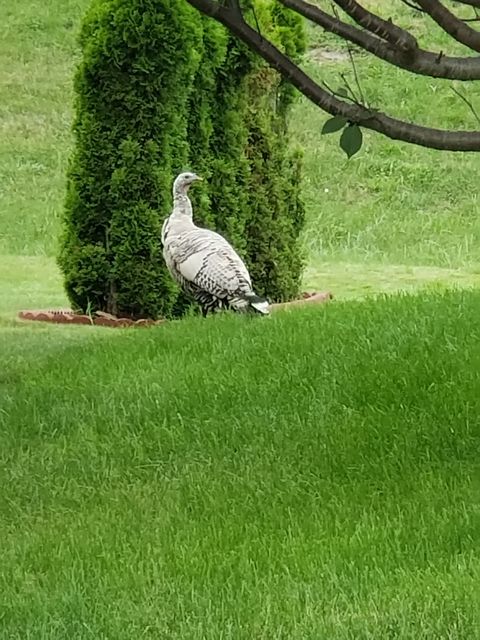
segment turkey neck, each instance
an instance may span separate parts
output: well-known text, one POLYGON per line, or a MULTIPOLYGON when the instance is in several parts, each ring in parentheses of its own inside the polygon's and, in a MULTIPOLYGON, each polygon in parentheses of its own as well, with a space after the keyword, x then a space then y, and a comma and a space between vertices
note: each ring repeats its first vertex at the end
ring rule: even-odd
POLYGON ((193 215, 192 205, 190 200, 186 192, 177 192, 174 194, 173 205, 173 209, 172 216, 179 219, 192 221, 193 215))

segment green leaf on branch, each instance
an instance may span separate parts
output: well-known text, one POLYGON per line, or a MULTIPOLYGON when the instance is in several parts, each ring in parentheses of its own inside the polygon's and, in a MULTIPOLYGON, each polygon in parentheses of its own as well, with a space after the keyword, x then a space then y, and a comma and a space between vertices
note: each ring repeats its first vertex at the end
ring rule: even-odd
POLYGON ((357 124, 351 124, 344 129, 341 136, 340 141, 340 145, 342 149, 347 155, 348 158, 350 158, 357 153, 360 149, 362 145, 363 140, 363 136, 362 132, 360 128, 357 124))
POLYGON ((322 129, 321 134, 323 135, 336 132, 344 128, 347 123, 347 121, 344 117, 340 116, 335 116, 325 122, 322 129))

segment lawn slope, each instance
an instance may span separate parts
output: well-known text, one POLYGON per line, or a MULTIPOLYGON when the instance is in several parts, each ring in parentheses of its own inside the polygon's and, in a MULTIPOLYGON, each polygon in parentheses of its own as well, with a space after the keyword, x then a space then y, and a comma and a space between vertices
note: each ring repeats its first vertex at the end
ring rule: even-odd
POLYGON ((179 640, 209 638, 310 640, 475 638, 480 624, 480 495, 479 490, 480 400, 478 372, 480 294, 452 293, 446 295, 390 298, 373 303, 350 303, 279 313, 268 319, 231 318, 193 319, 148 330, 114 331, 47 327, 30 332, 6 327, 0 335, 4 366, 0 383, 0 454, 2 570, 0 636, 14 640, 170 638, 179 640))
MULTIPOLYGON (((337 296, 363 297, 366 292, 385 290, 378 282, 378 270, 384 269, 389 291, 425 285, 422 267, 441 268, 434 279, 442 284, 477 285, 480 256, 480 222, 476 184, 480 166, 480 155, 443 153, 398 143, 366 131, 364 149, 348 163, 338 145, 338 135, 321 136, 322 125, 328 116, 303 98, 297 104, 291 122, 292 141, 305 149, 304 195, 307 211, 306 247, 309 265, 323 265, 310 271, 308 284, 314 288, 331 288, 337 296), (353 268, 358 277, 348 277, 353 268)), ((73 73, 79 53, 76 41, 80 20, 90 0, 21 0, 1 3, 0 78, 0 272, 6 260, 5 255, 18 256, 18 270, 23 269, 22 256, 54 256, 57 251, 62 208, 65 195, 65 175, 72 142, 73 73)), ((355 55, 363 91, 372 106, 385 109, 393 115, 440 127, 476 128, 477 124, 471 111, 452 91, 449 83, 412 75, 365 55, 355 55)), ((353 72, 343 43, 318 29, 311 28, 311 49, 305 64, 311 74, 335 87, 342 83, 341 73, 354 85, 353 72), (324 52, 337 54, 333 63, 324 58, 324 52)), ((414 32, 428 49, 457 51, 437 28, 400 3, 387 11, 384 2, 372 1, 367 4, 393 17, 414 32)), ((462 83, 461 89, 473 104, 478 104, 480 83, 462 83)), ((51 258, 47 270, 55 268, 51 258)))

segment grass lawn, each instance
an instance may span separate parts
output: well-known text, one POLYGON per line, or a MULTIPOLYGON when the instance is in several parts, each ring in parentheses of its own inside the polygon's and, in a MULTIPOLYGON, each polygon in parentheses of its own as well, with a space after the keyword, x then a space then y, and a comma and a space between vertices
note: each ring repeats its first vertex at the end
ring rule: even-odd
POLYGON ((43 328, 27 331, 7 327, 2 331, 4 359, 1 377, 0 481, 2 487, 0 533, 2 552, 0 637, 12 639, 166 638, 291 639, 475 639, 480 623, 480 511, 479 456, 480 436, 479 339, 480 294, 460 292, 331 305, 276 315, 262 322, 240 317, 199 318, 147 330, 43 328))
MULTIPOLYGON (((332 290, 336 302, 256 320, 238 317, 193 318, 150 329, 120 330, 21 323, 14 320, 17 309, 66 306, 55 258, 64 190, 64 176, 71 144, 71 80, 77 54, 74 37, 88 0, 21 0, 0 5, 0 474, 0 640, 248 639, 263 640, 471 640, 480 636, 480 324, 480 226, 476 188, 480 156, 440 153, 391 142, 366 132, 363 152, 346 163, 335 136, 319 136, 326 115, 300 100, 292 122, 292 138, 306 148, 304 193, 307 209, 305 288, 332 290), (410 294, 384 297, 403 289, 410 294)), ((472 115, 445 83, 417 78, 362 56, 358 61, 363 89, 374 106, 384 104, 389 113, 440 126, 476 127, 472 115)), ((315 31, 307 67, 333 84, 352 71, 344 60, 328 63, 324 51, 345 52, 342 44, 315 31)), ((395 17, 436 47, 447 49, 440 33, 397 2, 395 17)), ((480 83, 461 85, 474 103, 480 98, 480 83)))
MULTIPOLYGON (((364 150, 348 163, 338 145, 337 135, 323 137, 319 134, 327 115, 301 99, 292 118, 292 140, 305 148, 305 172, 304 191, 308 222, 304 238, 310 264, 306 285, 319 289, 331 289, 337 297, 363 297, 365 293, 386 291, 379 283, 379 268, 384 270, 383 278, 389 292, 423 286, 433 280, 448 285, 478 285, 477 268, 480 263, 480 219, 475 186, 480 169, 479 154, 443 153, 392 142, 366 131, 364 150)), ((20 0, 0 6, 2 37, 0 41, 0 271, 4 256, 54 256, 57 249, 68 156, 71 146, 70 124, 72 116, 72 73, 79 55, 74 40, 88 0, 20 0)), ((464 103, 451 91, 450 84, 415 76, 364 56, 357 56, 363 90, 372 106, 384 106, 389 113, 437 126, 476 127, 475 119, 464 103)), ((326 63, 320 54, 325 51, 346 52, 343 44, 315 28, 311 33, 312 49, 306 65, 311 72, 333 85, 342 83, 341 72, 352 81, 352 70, 347 60, 326 63)), ((417 35, 446 50, 448 41, 425 21, 417 19, 415 11, 400 7, 394 15, 404 26, 414 25, 417 35)), ((480 96, 480 83, 462 83, 461 89, 475 104, 480 96)), ((371 7, 384 4, 370 0, 371 7)), ((49 304, 56 303, 56 293, 49 304)))

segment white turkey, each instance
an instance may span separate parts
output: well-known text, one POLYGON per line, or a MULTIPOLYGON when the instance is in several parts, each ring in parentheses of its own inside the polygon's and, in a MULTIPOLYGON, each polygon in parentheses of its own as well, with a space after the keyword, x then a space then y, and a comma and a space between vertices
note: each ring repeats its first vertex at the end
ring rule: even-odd
POLYGON ((190 185, 201 178, 194 173, 182 173, 175 180, 173 186, 173 211, 163 224, 161 237, 162 241, 164 258, 169 271, 175 281, 200 304, 204 317, 211 311, 230 308, 238 312, 254 311, 265 315, 269 313, 269 304, 267 300, 257 295, 253 290, 249 273, 243 261, 227 240, 216 232, 196 226, 193 221, 192 205, 188 195, 190 185))

